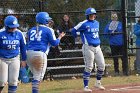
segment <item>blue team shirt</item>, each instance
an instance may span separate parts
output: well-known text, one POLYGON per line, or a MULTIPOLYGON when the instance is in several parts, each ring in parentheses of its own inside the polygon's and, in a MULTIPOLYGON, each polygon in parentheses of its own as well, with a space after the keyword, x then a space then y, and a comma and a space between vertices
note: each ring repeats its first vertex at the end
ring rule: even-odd
POLYGON ((121 21, 120 23, 119 21, 116 31, 117 32, 122 34, 113 35, 109 34, 113 31, 111 30, 109 30, 109 26, 111 22, 109 22, 106 26, 104 30, 104 33, 109 35, 104 35, 106 36, 104 37, 109 39, 109 44, 111 45, 115 45, 122 46, 123 45, 123 33, 121 32, 123 32, 122 25, 121 21))
POLYGON ((3 58, 13 58, 17 56, 21 53, 22 62, 23 61, 27 60, 26 59, 26 43, 25 38, 20 30, 17 29, 13 32, 9 32, 4 28, 0 30, 0 57, 3 58))
POLYGON ((39 25, 37 29, 37 26, 34 27, 30 29, 27 33, 27 39, 28 37, 27 44, 27 50, 30 50, 41 51, 45 53, 47 53, 51 45, 52 46, 57 46, 60 42, 60 40, 58 39, 56 39, 55 34, 53 29, 44 25, 39 25))
POLYGON ((133 33, 137 36, 136 39, 136 45, 139 46, 140 46, 140 23, 136 23, 138 24, 134 25, 134 32, 133 33))
POLYGON ((77 32, 80 32, 80 34, 83 44, 91 45, 96 46, 100 45, 100 41, 98 31, 99 33, 99 22, 95 20, 85 20, 81 22, 72 29, 72 33, 74 37, 77 37, 77 32))

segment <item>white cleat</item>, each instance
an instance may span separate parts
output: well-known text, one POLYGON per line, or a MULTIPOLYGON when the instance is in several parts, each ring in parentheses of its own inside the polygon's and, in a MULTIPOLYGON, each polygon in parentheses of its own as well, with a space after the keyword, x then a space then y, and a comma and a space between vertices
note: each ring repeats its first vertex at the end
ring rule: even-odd
POLYGON ((90 92, 91 93, 92 91, 92 90, 88 88, 88 86, 87 86, 85 87, 84 88, 84 92, 90 92))
POLYGON ((105 90, 105 88, 100 84, 102 83, 98 83, 96 82, 94 87, 100 89, 101 90, 105 90))

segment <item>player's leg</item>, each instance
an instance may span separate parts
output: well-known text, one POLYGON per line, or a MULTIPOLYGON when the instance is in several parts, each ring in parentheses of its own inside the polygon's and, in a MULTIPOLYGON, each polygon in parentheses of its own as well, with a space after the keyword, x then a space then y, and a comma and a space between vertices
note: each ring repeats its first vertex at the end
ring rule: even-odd
POLYGON ((38 57, 39 60, 37 61, 42 64, 40 65, 39 69, 35 68, 34 68, 33 72, 33 76, 32 87, 32 93, 39 93, 37 92, 39 89, 38 90, 39 86, 40 80, 41 82, 43 78, 46 70, 47 65, 46 62, 47 64, 47 59, 46 54, 42 52, 42 53, 38 55, 39 59, 38 57), (40 61, 41 62, 39 62, 39 61, 40 61))
POLYGON ((19 56, 16 57, 11 59, 10 61, 8 75, 9 75, 8 78, 8 93, 16 93, 17 89, 18 81, 19 74, 20 64, 20 60, 19 56))
POLYGON ((98 67, 97 70, 96 78, 97 80, 95 84, 95 88, 96 87, 100 89, 105 89, 101 84, 101 80, 104 73, 105 67, 105 63, 103 54, 99 45, 96 49, 97 50, 95 54, 95 61, 98 67))
POLYGON ((32 88, 32 93, 38 93, 39 91, 39 84, 40 82, 43 78, 46 70, 47 64, 47 57, 45 53, 38 51, 34 51, 32 52, 27 52, 27 60, 29 61, 30 60, 31 65, 30 63, 31 67, 30 65, 31 69, 32 73, 33 73, 32 88))
POLYGON ((84 59, 85 67, 83 74, 83 78, 84 86, 85 89, 83 90, 87 91, 85 90, 90 91, 92 90, 88 89, 88 85, 91 72, 93 68, 94 54, 92 50, 93 47, 87 45, 83 45, 82 49, 83 51, 83 55, 84 59))
POLYGON ((0 59, 0 93, 2 93, 2 91, 4 87, 7 82, 8 76, 8 65, 5 61, 5 59, 0 59))
MULTIPOLYGON (((31 61, 34 56, 34 54, 36 51, 29 50, 28 52, 27 50, 27 64, 29 67, 33 75, 33 78, 34 76, 34 69, 33 65, 31 61)), ((36 92, 37 93, 38 93, 38 89, 39 81, 34 80, 34 78, 32 80, 32 91, 37 91, 36 92), (35 86, 36 85, 38 86, 35 86)), ((33 92, 31 92, 33 93, 35 93, 33 92)))

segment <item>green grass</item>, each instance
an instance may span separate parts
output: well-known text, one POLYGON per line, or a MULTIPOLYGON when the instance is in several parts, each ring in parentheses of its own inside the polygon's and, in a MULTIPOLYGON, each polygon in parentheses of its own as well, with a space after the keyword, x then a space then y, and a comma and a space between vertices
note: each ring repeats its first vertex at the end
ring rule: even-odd
MULTIPOLYGON (((61 80, 63 79, 59 80, 49 81, 45 81, 41 82, 40 87, 40 92, 38 93, 64 93, 64 91, 74 90, 78 90, 83 89, 83 82, 82 78, 77 78, 79 79, 69 79, 61 80)), ((113 63, 112 59, 105 59, 106 63, 112 64, 112 66, 108 69, 109 71, 109 75, 112 75, 108 77, 103 77, 102 82, 102 83, 104 86, 108 86, 113 85, 111 86, 117 85, 124 84, 139 83, 140 85, 140 76, 136 76, 134 71, 131 71, 131 75, 126 77, 125 76, 113 77, 112 78, 114 71, 113 72, 114 68, 113 70, 113 63)), ((18 88, 17 93, 31 93, 31 83, 27 84, 19 84, 18 88)), ((133 57, 135 56, 131 57, 129 62, 130 62, 129 68, 130 66, 131 70, 133 70, 133 66, 135 57, 133 57)), ((95 82, 95 77, 91 77, 90 80, 89 87, 93 87, 93 86, 95 82)), ((121 64, 122 64, 121 60, 119 60, 120 71, 122 71, 121 66, 122 68, 121 64)), ((4 89, 4 93, 7 93, 7 85, 4 89)))
MULTIPOLYGON (((74 79, 62 80, 46 81, 41 82, 40 87, 40 92, 38 93, 64 93, 64 91, 73 90, 79 90, 83 88, 83 83, 82 78, 77 78, 79 79, 74 79)), ((130 84, 139 83, 140 85, 140 76, 132 75, 130 76, 126 76, 128 77, 123 76, 117 77, 103 77, 102 82, 102 83, 104 86, 108 86, 112 85, 112 86, 120 84, 130 84)), ((30 83, 28 84, 19 84, 18 90, 17 93, 31 93, 31 85, 30 83)), ((95 77, 91 77, 89 85, 89 87, 93 87, 93 86, 95 82, 95 77)), ((6 93, 7 89, 7 85, 4 90, 4 93, 6 93)))

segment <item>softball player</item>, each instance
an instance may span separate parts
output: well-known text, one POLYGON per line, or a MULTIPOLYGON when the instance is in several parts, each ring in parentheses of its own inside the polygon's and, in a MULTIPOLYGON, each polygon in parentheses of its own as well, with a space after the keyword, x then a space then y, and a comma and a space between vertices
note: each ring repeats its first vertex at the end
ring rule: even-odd
POLYGON ((4 28, 0 30, 0 93, 1 93, 7 81, 8 83, 8 93, 16 93, 17 87, 18 78, 19 74, 20 62, 20 56, 19 56, 21 52, 21 59, 22 57, 21 65, 24 66, 25 66, 26 54, 26 50, 25 39, 21 31, 16 28, 19 27, 18 21, 17 18, 11 15, 5 18, 4 23, 5 27, 4 28))
POLYGON ((46 70, 47 64, 47 58, 46 54, 48 54, 48 52, 51 44, 51 46, 56 46, 60 43, 60 39, 65 35, 65 33, 61 33, 57 39, 56 38, 55 33, 54 35, 54 30, 51 28, 47 26, 49 20, 53 19, 51 18, 50 18, 48 13, 46 12, 39 12, 36 16, 36 18, 37 26, 31 28, 27 33, 27 39, 28 37, 27 41, 28 45, 27 43, 27 64, 29 65, 30 69, 33 74, 32 87, 32 93, 38 93, 39 87, 39 83, 43 78, 46 70))
POLYGON ((92 90, 88 88, 88 84, 91 72, 93 68, 94 61, 94 59, 98 67, 97 70, 97 74, 96 78, 97 80, 95 84, 95 87, 103 90, 106 89, 102 86, 100 81, 104 72, 105 68, 105 66, 104 57, 100 47, 100 41, 98 33, 99 31, 99 22, 95 20, 96 16, 96 10, 93 8, 88 8, 85 12, 86 18, 87 19, 81 22, 72 29, 72 33, 74 37, 77 37, 77 32, 80 32, 80 34, 83 44, 82 48, 83 54, 84 59, 85 67, 83 74, 84 90, 85 91, 91 92, 92 90))

